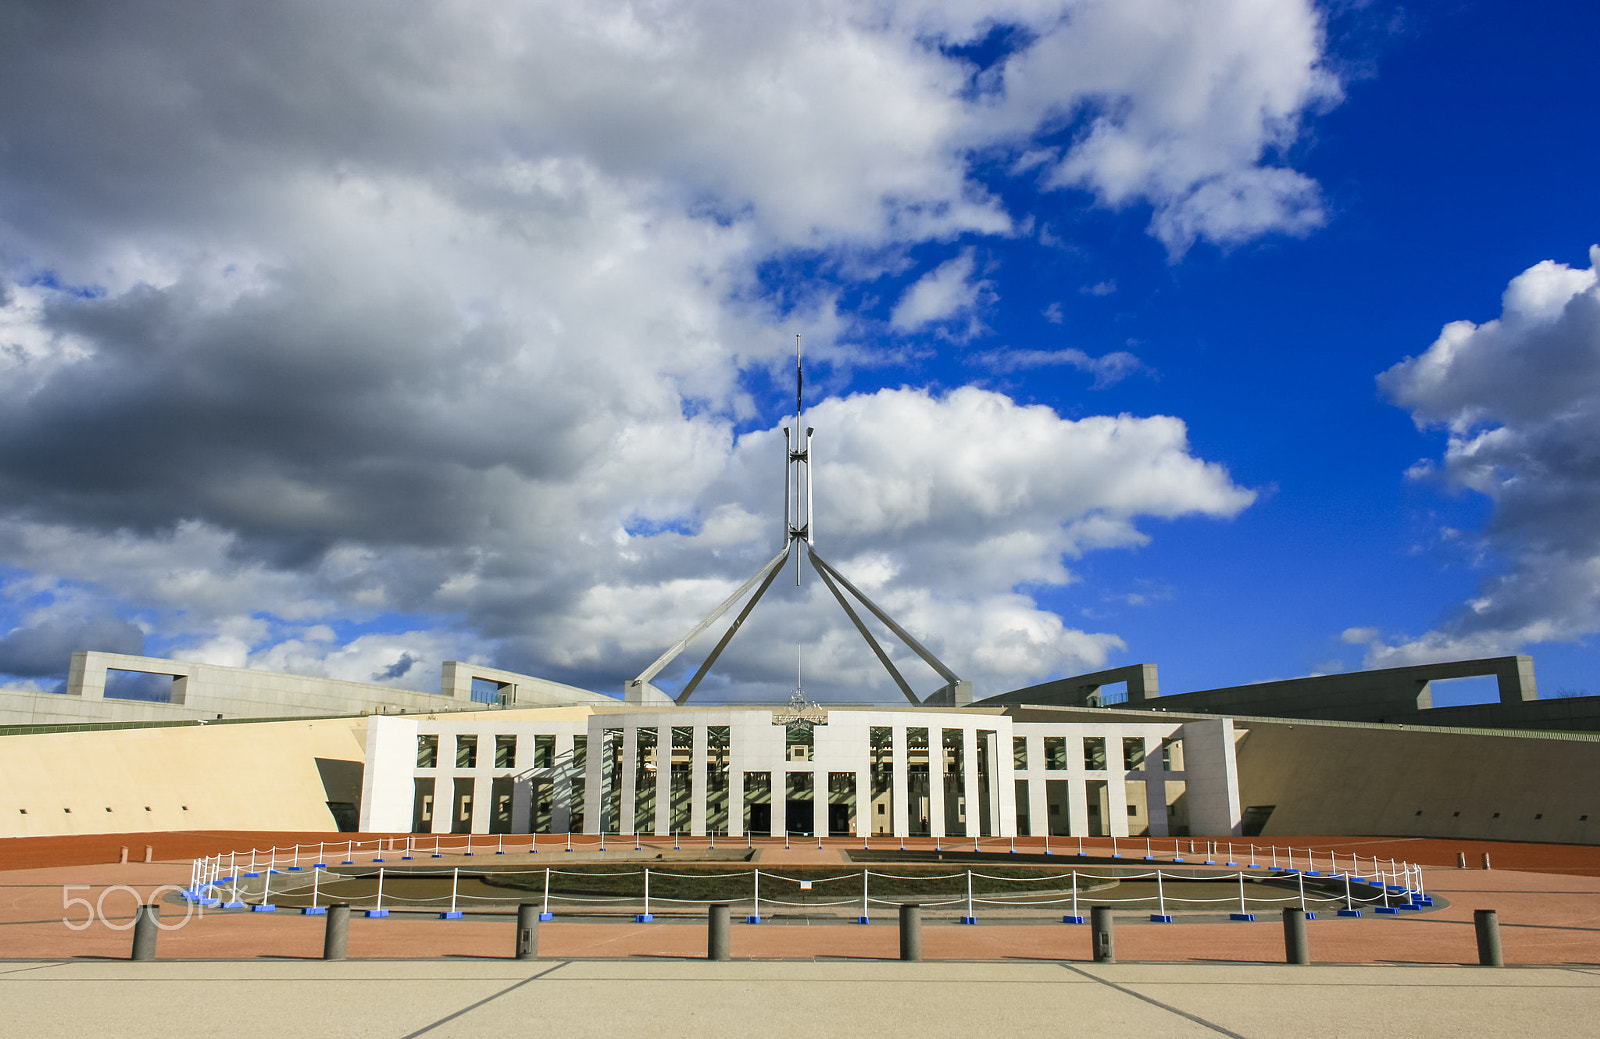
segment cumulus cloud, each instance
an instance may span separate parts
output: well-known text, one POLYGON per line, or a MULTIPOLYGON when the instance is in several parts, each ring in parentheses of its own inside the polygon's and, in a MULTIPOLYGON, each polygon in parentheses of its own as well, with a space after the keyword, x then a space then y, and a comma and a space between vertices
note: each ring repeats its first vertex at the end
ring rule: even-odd
POLYGON ((1392 643, 1369 639, 1368 663, 1396 664, 1420 660, 1512 653, 1533 642, 1576 640, 1600 630, 1600 536, 1593 519, 1600 511, 1600 399, 1600 249, 1591 247, 1587 270, 1545 260, 1512 279, 1503 295, 1501 317, 1482 323, 1452 321, 1425 353, 1397 364, 1379 377, 1379 386, 1393 402, 1408 409, 1420 427, 1443 427, 1449 439, 1442 460, 1423 460, 1411 469, 1411 477, 1482 494, 1493 504, 1478 554, 1498 570, 1487 577, 1476 595, 1435 631, 1392 643))
MULTIPOLYGON (((751 435, 747 373, 781 363, 794 327, 845 363, 855 360, 825 277, 794 290, 812 303, 789 311, 762 280, 764 265, 801 252, 843 271, 851 257, 947 256, 892 308, 903 330, 974 317, 987 298, 970 241, 1023 226, 990 185, 997 160, 1036 151, 1042 159, 1011 174, 1089 190, 1102 205, 1147 205, 1168 249, 1311 225, 1316 190, 1278 158, 1304 112, 1337 94, 1320 67, 1320 22, 1310 2, 799 3, 778 8, 711 0, 660 8, 537 2, 379 4, 150 2, 134 5, 7 4, 0 12, 0 113, 8 156, 0 175, 0 565, 86 616, 137 618, 147 651, 427 688, 446 658, 481 659, 613 688, 770 550, 773 430, 751 435), (984 70, 960 47, 1014 27, 1012 52, 984 70)), ((841 565, 885 549, 870 537, 894 535, 884 593, 935 630, 962 628, 951 654, 996 676, 1102 659, 1117 637, 1069 631, 1018 588, 1067 579, 1061 557, 1141 540, 1139 516, 1232 515, 1250 496, 1186 450, 1181 421, 1122 417, 1066 423, 990 395, 935 398, 913 392, 837 400, 838 422, 875 430, 837 441, 834 528, 841 565), (872 407, 910 424, 963 429, 969 439, 871 487, 903 439, 872 407), (1048 489, 1066 463, 1082 501, 1048 489), (1032 435, 1071 451, 1050 458, 1024 451, 1032 435), (1149 477, 1136 485, 1109 473, 1114 462, 1149 477), (943 518, 917 519, 918 494, 943 518)), ((54 629, 12 604, 16 674, 42 660, 54 629)), ((818 658, 851 675, 850 631, 816 620, 818 658)), ((1099 380, 1120 362, 1084 359, 1099 380)), ((132 648, 131 630, 97 633, 132 648)))

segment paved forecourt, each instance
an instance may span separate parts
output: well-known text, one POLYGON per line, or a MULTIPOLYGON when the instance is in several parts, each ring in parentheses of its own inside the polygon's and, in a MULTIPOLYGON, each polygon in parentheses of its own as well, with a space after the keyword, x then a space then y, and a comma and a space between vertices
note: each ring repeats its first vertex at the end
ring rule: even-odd
POLYGON ((1172 964, 805 962, 706 962, 662 958, 628 960, 274 962, 170 961, 140 964, 100 961, 0 962, 0 996, 12 1033, 40 1037, 96 1035, 169 1039, 335 1034, 353 1039, 506 1035, 582 1037, 645 1030, 659 1035, 846 1037, 915 1034, 1057 1034, 1067 1025, 1086 1034, 1313 1039, 1376 1034, 1394 1038, 1469 1035, 1482 1039, 1572 1033, 1600 1011, 1600 969, 1385 966, 1310 967, 1172 964))

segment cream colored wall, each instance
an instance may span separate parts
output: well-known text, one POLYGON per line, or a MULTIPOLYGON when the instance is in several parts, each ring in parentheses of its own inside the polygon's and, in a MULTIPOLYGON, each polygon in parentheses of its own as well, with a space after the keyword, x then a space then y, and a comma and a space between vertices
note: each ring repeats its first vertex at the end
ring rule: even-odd
POLYGON ((361 763, 364 755, 365 719, 329 719, 286 722, 0 736, 0 837, 215 829, 336 830, 316 758, 361 763))

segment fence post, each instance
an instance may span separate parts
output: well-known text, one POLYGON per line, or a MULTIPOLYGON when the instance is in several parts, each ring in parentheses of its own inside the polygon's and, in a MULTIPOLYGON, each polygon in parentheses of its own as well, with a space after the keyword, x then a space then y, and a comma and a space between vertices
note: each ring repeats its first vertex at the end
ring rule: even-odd
POLYGON ((1300 965, 1309 965, 1309 951, 1306 927, 1306 915, 1304 909, 1284 908, 1283 919, 1286 955, 1286 963, 1300 965))
POLYGON ((730 947, 730 905, 726 903, 715 903, 708 906, 708 934, 707 959, 714 961, 727 961, 731 958, 730 947))
POLYGON ((156 959, 156 947, 160 907, 156 904, 145 904, 137 907, 135 919, 131 959, 135 961, 149 961, 156 959))
POLYGON ((535 903, 520 903, 517 910, 515 958, 519 960, 535 959, 538 955, 539 907, 535 903))
POLYGON ((920 904, 905 903, 899 906, 899 925, 900 957, 902 961, 918 962, 922 960, 921 919, 920 904))
POLYGON ((1474 911, 1474 924, 1480 965, 1499 967, 1504 965, 1496 910, 1479 909, 1474 911))
POLYGON ((1091 930, 1093 957, 1094 962, 1116 963, 1113 911, 1111 906, 1093 906, 1091 910, 1091 930))
POLYGON ((326 917, 324 949, 323 960, 346 960, 347 952, 350 905, 342 903, 329 905, 326 917))

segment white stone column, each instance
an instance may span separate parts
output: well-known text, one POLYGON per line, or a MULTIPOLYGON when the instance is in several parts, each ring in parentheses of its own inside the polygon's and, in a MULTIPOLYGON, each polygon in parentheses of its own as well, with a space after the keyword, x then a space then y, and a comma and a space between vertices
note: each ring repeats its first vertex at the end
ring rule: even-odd
POLYGON ((569 833, 571 826, 571 813, 570 809, 573 774, 571 765, 574 747, 574 736, 570 733, 557 733, 555 743, 555 759, 556 765, 551 774, 551 792, 552 800, 551 829, 553 833, 569 833))
POLYGON ((976 727, 969 723, 964 723, 962 730, 963 792, 966 818, 965 835, 971 837, 982 837, 982 810, 979 777, 976 727))
POLYGON ((1078 730, 1069 730, 1066 740, 1069 786, 1069 795, 1067 805, 1070 833, 1075 836, 1087 836, 1089 827, 1087 792, 1087 782, 1092 775, 1086 771, 1083 747, 1083 733, 1078 730))
POLYGON ((945 755, 943 743, 943 727, 935 725, 928 728, 929 772, 930 832, 938 837, 948 836, 945 815, 945 755))
POLYGON ((997 836, 1008 837, 1016 836, 1016 820, 1015 773, 1011 732, 1003 728, 996 728, 994 736, 994 749, 990 756, 991 766, 990 788, 997 836))
POLYGON ((693 729, 691 757, 690 798, 690 833, 695 836, 704 836, 707 832, 708 798, 707 772, 709 764, 707 724, 695 724, 693 729))
POLYGON ((654 832, 658 837, 671 833, 671 794, 672 727, 668 725, 657 728, 656 757, 656 792, 654 832))
POLYGON ((621 786, 621 800, 620 817, 614 824, 617 832, 629 835, 635 834, 635 822, 637 814, 637 778, 638 766, 637 739, 638 725, 628 724, 622 729, 623 747, 621 786))
POLYGON ((891 829, 895 837, 903 838, 909 835, 909 822, 910 808, 906 725, 897 723, 892 726, 891 747, 892 762, 891 829))

